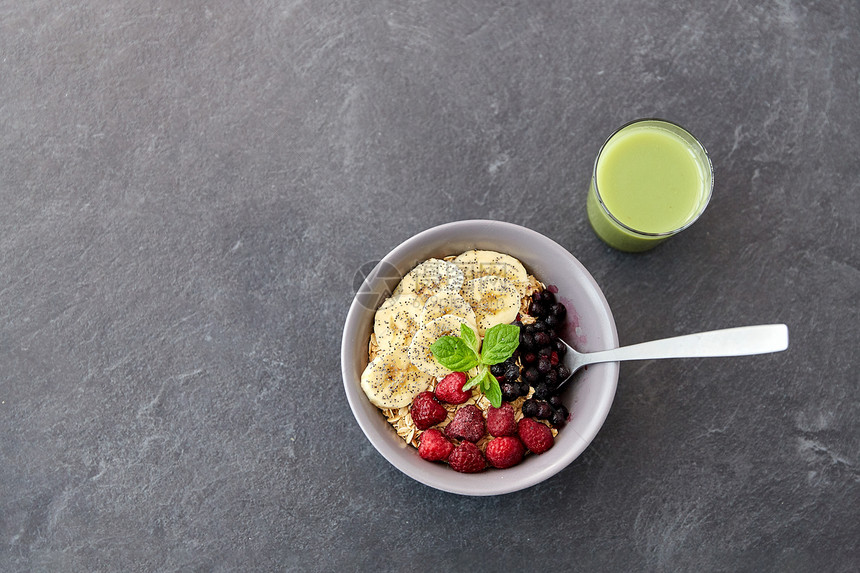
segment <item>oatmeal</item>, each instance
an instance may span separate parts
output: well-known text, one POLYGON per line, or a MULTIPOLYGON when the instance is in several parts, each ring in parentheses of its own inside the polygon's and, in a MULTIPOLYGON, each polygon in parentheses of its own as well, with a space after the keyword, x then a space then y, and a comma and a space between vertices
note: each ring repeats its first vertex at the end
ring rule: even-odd
POLYGON ((471 250, 456 256, 426 260, 410 271, 377 311, 368 349, 369 363, 361 378, 362 389, 403 440, 418 449, 421 456, 429 460, 446 460, 454 470, 466 472, 479 471, 487 465, 503 468, 518 464, 526 450, 535 453, 546 450, 569 415, 558 394, 559 386, 570 374, 561 359, 565 349, 557 337, 566 317, 566 308, 555 299, 556 288, 545 286, 514 257, 492 251, 471 250))

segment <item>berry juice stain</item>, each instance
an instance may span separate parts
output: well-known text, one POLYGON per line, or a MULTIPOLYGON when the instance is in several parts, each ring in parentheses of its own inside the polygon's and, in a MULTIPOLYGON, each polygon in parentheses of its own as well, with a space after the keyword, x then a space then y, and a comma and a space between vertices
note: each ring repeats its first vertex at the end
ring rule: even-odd
POLYGON ((559 300, 567 308, 567 318, 564 329, 563 338, 578 350, 589 341, 586 335, 582 334, 580 326, 580 317, 575 308, 571 300, 563 296, 558 296, 559 300))

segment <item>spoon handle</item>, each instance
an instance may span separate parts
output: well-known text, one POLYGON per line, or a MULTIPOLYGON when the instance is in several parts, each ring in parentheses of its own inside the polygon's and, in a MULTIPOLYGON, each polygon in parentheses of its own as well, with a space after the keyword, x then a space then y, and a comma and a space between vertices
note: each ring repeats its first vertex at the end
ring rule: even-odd
POLYGON ((608 350, 589 353, 582 355, 582 365, 604 362, 651 359, 732 356, 741 356, 782 351, 788 348, 788 327, 782 324, 739 327, 705 332, 652 341, 608 350))

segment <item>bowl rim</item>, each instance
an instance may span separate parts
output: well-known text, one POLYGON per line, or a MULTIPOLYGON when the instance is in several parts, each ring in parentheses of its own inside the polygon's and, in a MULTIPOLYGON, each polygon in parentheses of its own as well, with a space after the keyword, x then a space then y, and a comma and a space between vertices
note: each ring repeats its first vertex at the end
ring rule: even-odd
POLYGON ((491 488, 474 478, 487 474, 454 474, 463 478, 458 480, 436 479, 431 472, 420 472, 401 462, 403 449, 413 448, 400 439, 398 443, 392 441, 393 430, 382 435, 371 421, 363 418, 359 413, 367 401, 354 374, 354 352, 355 336, 364 336, 358 329, 362 314, 370 311, 360 300, 361 294, 386 278, 381 272, 432 237, 470 228, 485 229, 492 227, 503 232, 519 234, 569 257, 568 263, 574 266, 591 289, 589 296, 595 298, 608 330, 605 334, 603 347, 591 350, 618 348, 618 338, 616 325, 606 298, 594 278, 572 253, 553 240, 534 230, 511 223, 486 219, 468 219, 441 224, 425 229, 400 243, 378 262, 366 277, 351 303, 345 320, 341 345, 341 366, 344 388, 352 413, 365 436, 379 453, 396 468, 413 479, 430 487, 451 493, 472 496, 486 496, 510 493, 530 487, 551 477, 566 467, 586 449, 605 422, 616 393, 620 364, 613 362, 596 365, 590 370, 600 370, 606 380, 601 383, 599 408, 589 420, 586 431, 577 433, 579 438, 574 446, 562 452, 552 463, 520 479, 512 480, 498 480, 491 488))

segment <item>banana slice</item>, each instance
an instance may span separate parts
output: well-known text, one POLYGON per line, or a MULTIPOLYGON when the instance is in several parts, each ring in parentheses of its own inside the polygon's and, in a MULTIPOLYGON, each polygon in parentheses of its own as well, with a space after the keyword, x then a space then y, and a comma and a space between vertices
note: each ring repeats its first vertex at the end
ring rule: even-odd
POLYGON ((478 323, 478 334, 483 337, 486 330, 497 324, 507 324, 515 320, 520 308, 520 295, 518 289, 510 280, 497 276, 482 276, 465 282, 461 292, 462 296, 473 309, 476 315, 478 323))
POLYGON ((477 319, 475 313, 471 307, 459 293, 442 293, 430 297, 424 305, 419 318, 419 324, 423 324, 445 315, 453 315, 462 317, 466 319, 473 330, 477 331, 477 319))
POLYGON ((447 261, 431 258, 412 269, 401 281, 395 290, 393 294, 406 294, 411 293, 420 297, 425 301, 435 294, 448 293, 458 293, 464 283, 464 276, 462 270, 456 265, 447 261))
POLYGON ((361 376, 360 381, 361 386, 370 401, 379 408, 401 408, 409 405, 418 394, 428 388, 432 380, 430 376, 417 369, 410 361, 405 347, 400 347, 378 354, 367 366, 361 376))
POLYGON ((520 261, 510 255, 488 250, 470 250, 459 255, 452 261, 463 271, 465 281, 485 276, 497 276, 508 279, 517 287, 521 297, 525 295, 526 287, 528 283, 528 273, 520 261))
POLYGON ((444 315, 421 325, 413 338, 408 350, 408 356, 413 365, 423 372, 437 378, 442 378, 452 372, 436 361, 430 349, 431 345, 444 335, 460 336, 461 324, 468 324, 467 319, 460 316, 450 315, 444 315))
POLYGON ((387 350, 397 347, 407 347, 419 326, 419 320, 423 307, 422 302, 416 294, 400 294, 388 298, 375 313, 374 332, 376 336, 376 340, 380 350, 387 350))

